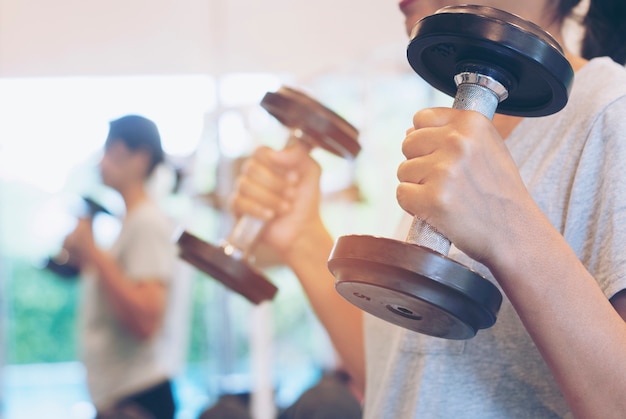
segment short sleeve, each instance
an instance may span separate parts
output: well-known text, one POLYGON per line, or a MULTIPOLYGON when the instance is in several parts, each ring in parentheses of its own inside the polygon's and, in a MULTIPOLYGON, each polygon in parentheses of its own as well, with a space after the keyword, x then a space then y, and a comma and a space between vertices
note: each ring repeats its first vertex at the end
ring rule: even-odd
POLYGON ((134 218, 128 232, 127 239, 121 256, 126 274, 134 281, 153 280, 170 281, 174 273, 176 258, 176 250, 175 245, 172 241, 170 224, 162 214, 154 211, 150 212, 144 211, 143 213, 133 214, 134 218))
POLYGON ((626 287, 626 108, 626 96, 622 96, 608 104, 592 123, 588 140, 582 154, 572 193, 571 199, 578 202, 570 208, 577 207, 577 214, 569 214, 568 218, 579 221, 579 225, 570 224, 569 229, 584 230, 584 240, 581 244, 580 259, 597 281, 608 299, 626 287))

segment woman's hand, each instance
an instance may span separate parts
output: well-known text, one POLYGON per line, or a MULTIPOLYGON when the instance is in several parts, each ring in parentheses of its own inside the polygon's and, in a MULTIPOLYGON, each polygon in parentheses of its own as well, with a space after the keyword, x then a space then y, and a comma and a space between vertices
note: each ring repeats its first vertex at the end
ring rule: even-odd
POLYGON ((407 131, 402 150, 407 160, 401 163, 397 172, 400 183, 397 189, 397 199, 402 208, 425 221, 447 237, 460 249, 476 260, 486 263, 502 251, 515 245, 515 238, 523 226, 525 217, 536 212, 536 207, 519 174, 517 167, 503 141, 490 120, 478 112, 444 108, 432 108, 416 113, 413 120, 414 128, 407 131))
POLYGON ((309 155, 308 149, 299 145, 294 145, 278 152, 267 147, 260 147, 244 164, 234 193, 231 197, 230 208, 237 217, 246 214, 267 221, 260 238, 284 257, 296 248, 300 239, 306 240, 312 230, 323 228, 319 212, 320 194, 319 184, 320 174, 320 167, 309 155))

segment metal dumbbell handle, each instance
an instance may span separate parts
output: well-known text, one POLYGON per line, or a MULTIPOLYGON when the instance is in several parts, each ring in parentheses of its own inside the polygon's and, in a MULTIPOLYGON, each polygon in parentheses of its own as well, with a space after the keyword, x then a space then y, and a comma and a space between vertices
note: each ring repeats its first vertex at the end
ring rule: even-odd
MULTIPOLYGON (((453 105, 454 109, 471 110, 479 112, 488 118, 492 119, 499 103, 507 97, 508 93, 505 87, 496 80, 491 77, 474 72, 461 72, 455 76, 455 82, 457 86, 457 90, 453 105)), ((445 256, 448 254, 451 244, 447 237, 438 232, 437 229, 416 216, 413 220, 406 241, 415 244, 428 248, 445 256)))
MULTIPOLYGON (((221 246, 224 251, 224 253, 236 259, 247 259, 250 255, 255 243, 266 223, 265 220, 248 215, 243 215, 237 222, 226 239, 222 242, 221 246)), ((306 148, 309 152, 313 147, 313 143, 303 131, 299 129, 293 129, 290 133, 289 139, 285 148, 295 145, 306 148)))

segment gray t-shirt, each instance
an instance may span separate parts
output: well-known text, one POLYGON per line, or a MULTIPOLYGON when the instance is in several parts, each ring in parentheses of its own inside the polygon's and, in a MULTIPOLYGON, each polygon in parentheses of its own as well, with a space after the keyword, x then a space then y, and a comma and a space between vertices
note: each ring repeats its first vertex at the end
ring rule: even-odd
MULTIPOLYGON (((597 58, 577 72, 568 105, 561 112, 547 117, 524 119, 505 140, 533 197, 557 229, 561 232, 598 283, 608 299, 626 287, 626 134, 626 70, 607 58, 597 58)), ((374 419, 389 418, 566 418, 572 415, 556 383, 509 301, 505 296, 495 327, 477 332, 476 337, 466 341, 452 341, 418 334, 367 315, 365 322, 367 368, 367 388, 365 398, 365 417, 374 419)), ((462 254, 454 246, 448 255, 495 282, 486 268, 462 254)), ((404 240, 411 220, 408 216, 406 222, 399 230, 404 240)))
POLYGON ((79 321, 82 358, 86 369, 89 392, 97 408, 104 409, 124 397, 147 388, 173 376, 179 371, 185 355, 186 345, 188 285, 187 281, 175 276, 179 267, 177 259, 176 248, 172 240, 173 227, 170 222, 154 203, 147 201, 136 208, 125 218, 119 235, 110 252, 126 275, 133 281, 150 279, 164 282, 167 288, 167 307, 161 329, 149 340, 140 340, 125 328, 116 316, 111 307, 100 282, 93 272, 86 271, 83 276, 80 317, 79 321))

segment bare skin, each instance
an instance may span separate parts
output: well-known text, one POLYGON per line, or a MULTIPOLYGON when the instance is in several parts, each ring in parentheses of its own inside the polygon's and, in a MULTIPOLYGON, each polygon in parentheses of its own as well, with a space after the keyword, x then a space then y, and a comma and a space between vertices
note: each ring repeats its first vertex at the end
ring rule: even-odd
MULTIPOLYGON (((437 108, 417 112, 401 148, 407 159, 398 169, 397 199, 403 209, 435 226, 461 250, 488 267, 507 295, 557 381, 574 415, 583 418, 626 418, 626 335, 626 300, 622 292, 608 301, 593 278, 561 235, 550 223, 529 194, 503 141, 522 119, 497 115, 492 122, 477 112, 437 108), (585 316, 580 316, 580 307, 585 307, 585 316)), ((232 202, 235 214, 247 213, 268 220, 262 239, 277 250, 297 274, 316 313, 328 332, 346 367, 361 388, 365 386, 362 313, 334 292, 334 279, 325 266, 334 243, 319 215, 319 167, 309 156, 294 148, 281 151, 260 148, 247 163, 232 202)), ((561 43, 561 23, 550 18, 548 0, 517 2, 492 0, 472 2, 511 11, 548 29, 561 43)), ((416 21, 444 6, 466 2, 414 0, 401 3, 408 32, 416 21)), ((585 60, 567 51, 567 56, 576 71, 585 65, 585 60)))

